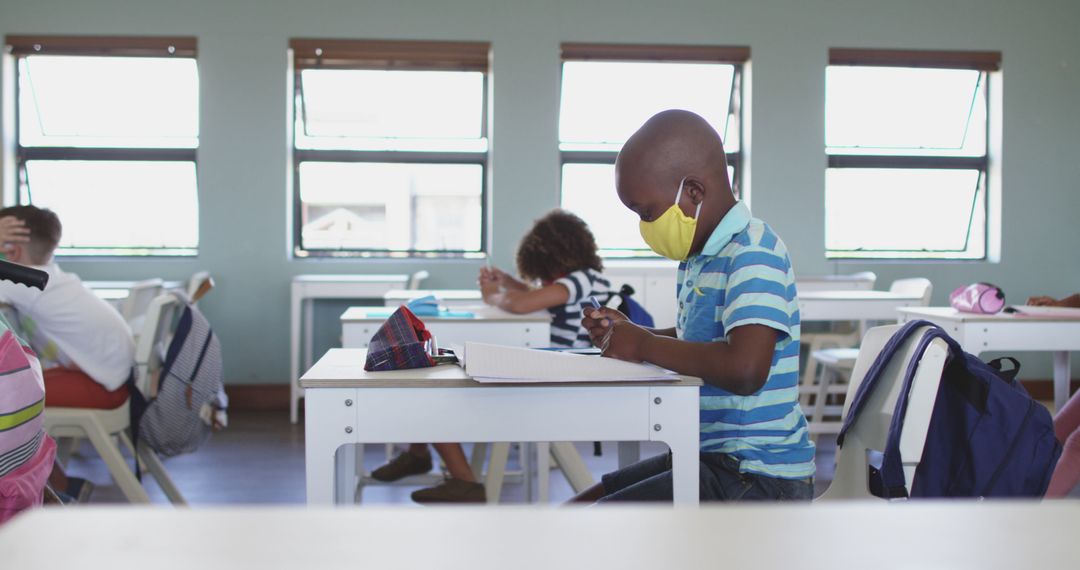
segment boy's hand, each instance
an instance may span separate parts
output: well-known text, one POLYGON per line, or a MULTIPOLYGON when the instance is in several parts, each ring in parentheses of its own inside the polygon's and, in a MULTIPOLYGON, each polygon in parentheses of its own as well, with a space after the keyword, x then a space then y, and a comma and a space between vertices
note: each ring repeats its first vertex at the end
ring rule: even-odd
POLYGON ((605 307, 599 309, 589 308, 582 309, 582 325, 588 332, 595 347, 602 347, 603 338, 606 336, 613 323, 621 321, 625 321, 629 322, 628 318, 619 311, 605 307))
POLYGON ((604 356, 637 363, 644 360, 644 347, 653 333, 627 320, 614 321, 608 328, 599 346, 604 356))

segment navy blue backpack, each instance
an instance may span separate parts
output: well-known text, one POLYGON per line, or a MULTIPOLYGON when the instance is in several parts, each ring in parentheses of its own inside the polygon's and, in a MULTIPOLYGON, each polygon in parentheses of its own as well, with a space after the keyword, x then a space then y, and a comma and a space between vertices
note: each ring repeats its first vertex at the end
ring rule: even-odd
POLYGON ((617 309, 629 318, 631 322, 640 326, 651 327, 655 326, 654 320, 650 313, 639 303, 631 297, 635 292, 633 288, 629 285, 624 284, 616 295, 621 301, 617 309))
POLYGON ((897 350, 912 333, 921 327, 931 327, 920 340, 914 357, 908 364, 879 469, 870 468, 871 492, 884 498, 908 497, 899 449, 900 438, 910 390, 919 358, 933 339, 942 338, 949 346, 949 357, 943 372, 922 455, 916 471, 910 497, 1043 497, 1061 452, 1061 444, 1056 440, 1051 416, 1047 409, 1031 398, 1016 379, 1020 364, 1013 358, 996 359, 988 364, 967 353, 941 328, 926 321, 914 321, 906 324, 893 335, 871 366, 854 397, 837 439, 838 445, 842 446, 845 433, 853 425, 882 373, 897 350), (1001 362, 1012 362, 1012 370, 1001 371, 1001 362))

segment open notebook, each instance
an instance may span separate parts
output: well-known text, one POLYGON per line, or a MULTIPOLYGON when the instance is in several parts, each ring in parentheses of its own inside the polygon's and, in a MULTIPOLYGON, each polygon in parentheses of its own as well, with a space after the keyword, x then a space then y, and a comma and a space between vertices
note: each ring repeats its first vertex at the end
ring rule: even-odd
POLYGON ((677 380, 678 376, 671 372, 649 364, 639 364, 595 356, 470 342, 464 344, 464 367, 466 372, 479 382, 499 383, 516 382, 528 383, 541 382, 576 382, 677 380))

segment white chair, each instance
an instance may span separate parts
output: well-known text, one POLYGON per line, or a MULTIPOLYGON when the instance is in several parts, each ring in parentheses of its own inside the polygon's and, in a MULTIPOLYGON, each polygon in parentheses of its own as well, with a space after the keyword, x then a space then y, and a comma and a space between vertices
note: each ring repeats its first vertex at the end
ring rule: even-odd
MULTIPOLYGON (((798 293, 830 290, 873 289, 877 276, 873 271, 866 271, 838 277, 833 279, 827 278, 811 278, 805 281, 797 282, 798 293)), ((831 347, 852 347, 857 344, 860 331, 852 324, 842 323, 848 330, 836 330, 836 323, 832 323, 832 330, 825 332, 808 332, 803 334, 800 343, 807 348, 804 354, 812 354, 816 351, 831 347)), ((808 386, 812 384, 817 374, 813 362, 808 359, 800 381, 803 386, 808 386)))
MULTIPOLYGON (((832 396, 842 395, 847 391, 836 383, 843 381, 852 372, 859 350, 850 345, 836 344, 834 348, 811 348, 806 368, 801 378, 800 401, 805 410, 811 411, 807 418, 813 420, 821 420, 824 414, 836 415, 836 408, 827 405, 825 400, 832 396), (817 386, 813 386, 815 377, 817 381, 817 386), (814 402, 809 400, 814 395, 814 402)), ((890 286, 889 293, 920 299, 918 306, 928 306, 932 295, 932 283, 927 278, 907 278, 894 281, 890 286)), ((829 424, 821 423, 821 425, 830 425, 838 427, 836 423, 829 424)), ((834 432, 814 432, 818 433, 836 433, 834 432)))
POLYGON ((158 277, 135 282, 129 290, 128 295, 121 303, 119 309, 122 316, 136 336, 141 332, 144 317, 152 301, 164 292, 164 281, 158 277))
POLYGON ((214 280, 208 271, 199 271, 192 275, 187 282, 186 287, 186 293, 190 302, 195 304, 207 293, 214 288, 215 284, 214 280))
MULTIPOLYGON (((154 477, 171 502, 176 505, 186 504, 183 496, 172 481, 160 459, 152 450, 142 445, 136 451, 127 432, 130 427, 129 402, 111 410, 84 408, 46 407, 44 414, 44 428, 53 438, 87 437, 106 464, 113 478, 129 501, 135 503, 150 503, 149 497, 122 455, 117 440, 124 445, 154 477)), ((152 300, 146 312, 143 329, 137 341, 135 355, 135 386, 149 398, 156 392, 156 376, 161 366, 161 352, 157 347, 171 337, 180 302, 172 295, 161 295, 152 300)))
MULTIPOLYGON (((870 498, 868 475, 869 451, 884 451, 896 402, 903 384, 903 376, 926 327, 913 333, 899 349, 882 374, 877 387, 870 396, 854 425, 846 433, 843 447, 837 449, 835 474, 830 485, 818 500, 870 498)), ((919 361, 911 389, 900 440, 900 450, 906 483, 909 491, 923 450, 942 374, 948 354, 948 347, 942 339, 935 339, 928 346, 919 361)), ((853 397, 871 365, 884 346, 902 325, 891 325, 870 329, 863 340, 862 345, 847 392, 848 397, 843 409, 843 417, 847 417, 853 397)))
POLYGON ((421 284, 426 278, 430 277, 430 273, 424 269, 413 273, 410 277, 406 285, 406 289, 411 290, 418 290, 421 284))

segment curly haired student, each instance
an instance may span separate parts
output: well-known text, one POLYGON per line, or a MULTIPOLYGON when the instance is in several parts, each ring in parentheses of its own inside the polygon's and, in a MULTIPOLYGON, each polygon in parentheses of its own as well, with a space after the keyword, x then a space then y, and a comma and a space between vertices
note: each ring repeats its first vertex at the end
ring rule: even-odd
MULTIPOLYGON (((520 280, 497 268, 482 268, 478 280, 484 301, 511 313, 527 313, 547 309, 552 315, 550 345, 561 347, 587 347, 592 345, 588 332, 582 326, 581 303, 593 295, 603 304, 611 295, 611 284, 601 273, 603 267, 598 253, 595 239, 585 222, 575 215, 564 210, 553 210, 538 220, 520 242, 516 258, 520 280)), ((420 503, 459 502, 482 502, 486 499, 483 485, 476 481, 460 444, 456 443, 433 444, 445 464, 450 476, 439 485, 414 492, 411 498, 420 503)), ((412 444, 408 449, 383 466, 372 472, 372 477, 385 482, 430 471, 433 464, 428 444, 412 444)))

